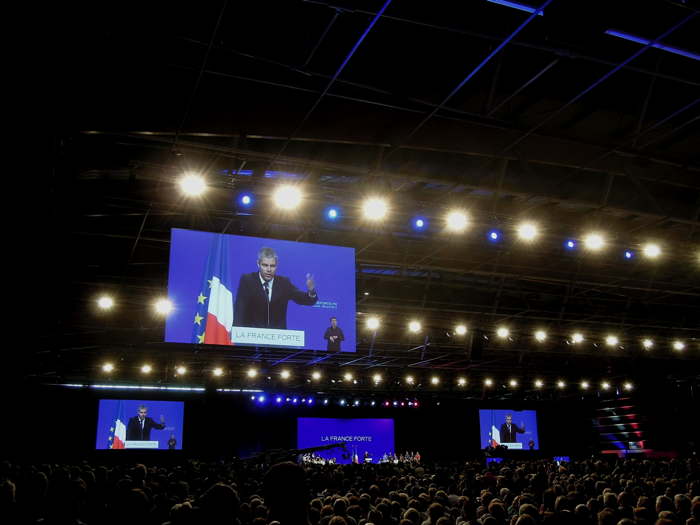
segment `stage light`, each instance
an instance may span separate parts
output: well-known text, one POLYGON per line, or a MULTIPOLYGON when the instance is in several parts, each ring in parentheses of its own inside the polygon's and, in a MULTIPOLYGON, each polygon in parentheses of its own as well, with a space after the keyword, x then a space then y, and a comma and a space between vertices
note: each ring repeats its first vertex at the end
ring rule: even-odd
POLYGON ((102 364, 102 368, 103 372, 107 373, 111 373, 114 369, 115 368, 113 364, 109 362, 102 364))
POLYGON ((625 382, 623 385, 623 389, 627 391, 631 391, 633 388, 633 384, 630 382, 625 382))
POLYGON ((409 323, 408 327, 410 332, 415 333, 416 333, 420 332, 421 328, 421 323, 417 321, 414 320, 409 323))
POLYGON ((513 388, 517 387, 518 385, 518 381, 515 379, 511 379, 509 382, 509 386, 513 388))
POLYGON ((589 382, 585 381, 583 381, 580 383, 580 387, 585 390, 586 389, 588 389, 590 385, 589 382))
POLYGON ((642 250, 645 257, 652 259, 659 257, 661 254, 661 249, 658 244, 652 243, 648 243, 643 246, 642 250))
POLYGON ((603 236, 599 233, 588 233, 583 239, 584 247, 591 251, 599 251, 604 248, 605 244, 605 240, 603 236))
POLYGON ((493 384, 493 380, 489 378, 485 378, 487 379, 484 379, 484 385, 487 387, 491 387, 493 384))
POLYGON ((297 404, 299 400, 297 397, 295 397, 292 399, 292 403, 294 404, 297 404))
POLYGON ((633 258, 634 256, 634 252, 630 250, 626 250, 624 253, 624 255, 625 259, 629 260, 633 258))
POLYGON ((359 400, 355 400, 353 404, 355 405, 353 406, 358 406, 360 405, 360 401, 359 400))
POLYGON ((213 375, 219 377, 223 375, 223 369, 218 367, 213 369, 213 375))
POLYGON ((291 376, 291 375, 290 371, 285 369, 280 372, 280 377, 284 380, 288 380, 291 376))
POLYGON ((203 177, 195 174, 188 174, 180 178, 178 183, 182 192, 187 196, 194 197, 201 196, 206 191, 207 187, 206 182, 203 177))
POLYGON ((557 388, 562 389, 566 387, 566 383, 562 380, 558 380, 556 384, 557 386, 557 388))
POLYGON ((277 396, 275 400, 278 404, 282 403, 282 397, 278 396, 277 396))
POLYGON ((415 382, 415 380, 413 376, 409 375, 407 377, 406 375, 405 382, 408 384, 413 385, 415 382))
POLYGON ((487 239, 491 242, 496 242, 500 241, 502 234, 499 230, 490 230, 487 235, 487 239))
POLYGON ((385 218, 388 212, 388 205, 386 200, 378 197, 373 197, 366 199, 362 206, 362 211, 365 218, 372 221, 379 221, 385 218))
POLYGON ((186 374, 187 372, 187 368, 184 366, 178 366, 176 369, 176 373, 178 376, 182 376, 186 374))
POLYGON ((98 298, 97 303, 98 307, 103 310, 107 310, 111 309, 114 305, 114 301, 112 297, 106 296, 100 296, 102 297, 98 298))
POLYGON ((535 339, 539 342, 544 342, 547 338, 547 333, 543 330, 537 330, 534 335, 535 339))
POLYGON ((575 241, 570 239, 566 241, 565 240, 564 247, 568 250, 572 250, 576 249, 577 245, 575 241))
POLYGON ((648 338, 644 338, 642 342, 643 347, 647 350, 650 350, 654 345, 654 341, 648 338))
POLYGON ((607 346, 617 346, 619 343, 619 339, 617 336, 613 335, 609 335, 605 338, 605 342, 607 346))
POLYGON ((340 210, 338 207, 332 206, 334 207, 330 207, 325 210, 325 215, 328 220, 333 221, 334 221, 340 218, 341 214, 340 215, 340 210))
POLYGON ((428 225, 428 220, 423 217, 414 217, 411 222, 412 226, 412 228, 416 231, 422 231, 426 229, 428 225))
POLYGON ((346 372, 343 377, 345 381, 349 382, 353 380, 353 374, 349 373, 351 372, 346 372))
POLYGON ((467 332, 467 327, 464 325, 461 324, 456 326, 455 331, 456 334, 461 336, 466 334, 467 332))
POLYGON ((152 370, 152 369, 151 365, 147 364, 144 364, 141 368, 141 372, 144 374, 149 374, 152 370))
POLYGON ((310 405, 314 403, 314 399, 313 398, 310 398, 307 400, 307 404, 310 405))
POLYGON ((329 401, 328 399, 324 399, 323 403, 324 405, 328 405, 329 401))
POLYGON ((161 298, 154 303, 154 307, 157 314, 164 316, 168 315, 172 312, 173 308, 173 303, 169 299, 165 298, 161 298))
POLYGON ((371 317, 367 319, 366 325, 368 329, 372 330, 376 330, 379 328, 380 324, 380 320, 376 317, 371 317))
POLYGON ((316 381, 320 380, 322 376, 321 372, 319 371, 316 371, 312 372, 312 379, 316 381))
POLYGON ((437 385, 441 382, 440 381, 439 377, 435 376, 432 376, 430 381, 432 385, 437 385))
POLYGON ((257 369, 253 368, 249 368, 246 373, 247 377, 252 379, 253 378, 257 377, 258 373, 257 369))
POLYGON ((673 349, 679 351, 681 351, 685 349, 685 343, 679 340, 675 340, 673 343, 673 349))
POLYGON ((394 407, 398 406, 398 401, 393 401, 393 406, 396 406, 394 407))
POLYGON ((454 210, 449 213, 446 218, 446 225, 448 230, 456 233, 463 232, 467 227, 469 223, 469 219, 467 215, 463 212, 458 210, 454 210))
POLYGON ((373 380, 375 384, 381 383, 382 379, 382 378, 381 374, 374 374, 373 376, 373 380))
POLYGON ((466 386, 467 382, 466 378, 462 377, 457 378, 457 382, 458 386, 462 387, 466 386))
POLYGON ((386 407, 390 406, 390 402, 389 401, 385 401, 384 404, 385 408, 386 407))
POLYGON ((534 386, 539 389, 540 387, 541 389, 544 385, 544 383, 542 380, 538 379, 537 378, 534 382, 534 386))
POLYGON ((253 204, 253 197, 251 194, 247 193, 241 193, 238 198, 238 202, 241 207, 248 208, 252 206, 253 204))
POLYGON ((373 402, 372 400, 370 404, 373 408, 376 404, 376 403, 373 399, 373 402))
POLYGON ((264 403, 266 401, 266 397, 263 395, 262 395, 258 397, 258 402, 260 403, 264 403))
POLYGON ((610 384, 609 382, 605 381, 604 380, 601 384, 601 388, 604 390, 609 390, 611 385, 610 384))
POLYGON ((581 333, 577 332, 576 332, 572 334, 571 338, 571 342, 575 344, 578 344, 584 341, 584 337, 581 333))
POLYGON ((537 237, 538 233, 538 229, 536 224, 529 222, 525 222, 518 225, 517 230, 517 234, 520 239, 526 241, 533 241, 537 237))
POLYGON ((496 333, 499 338, 504 339, 509 337, 510 333, 509 329, 505 327, 499 327, 496 333))
POLYGON ((287 185, 281 185, 273 192, 273 201, 278 208, 288 211, 296 208, 301 204, 303 197, 301 190, 297 186, 287 185))
POLYGON ((346 402, 346 400, 344 399, 340 399, 339 403, 341 406, 345 406, 346 402))

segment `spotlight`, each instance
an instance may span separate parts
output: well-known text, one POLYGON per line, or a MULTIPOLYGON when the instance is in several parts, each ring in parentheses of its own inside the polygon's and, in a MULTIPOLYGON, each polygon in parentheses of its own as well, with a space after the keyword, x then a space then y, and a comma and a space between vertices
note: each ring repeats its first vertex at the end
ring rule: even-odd
POLYGON ((325 215, 328 220, 333 221, 334 221, 340 218, 340 211, 338 207, 333 206, 328 208, 325 211, 325 215))
POLYGON ((193 174, 188 174, 180 178, 178 182, 181 190, 186 196, 195 197, 202 195, 207 189, 206 183, 203 177, 193 174))
POLYGON ((390 402, 389 401, 385 401, 384 406, 386 407, 390 406, 390 402))
POLYGON ((251 194, 247 193, 241 193, 238 198, 238 202, 241 207, 248 208, 252 206, 253 202, 253 198, 251 194))
POLYGON ((539 389, 540 388, 542 388, 544 384, 542 380, 538 379, 537 378, 534 382, 534 386, 539 389))
POLYGON ((584 341, 584 338, 582 334, 578 332, 576 332, 572 334, 571 338, 571 342, 575 344, 578 344, 584 341))
POLYGON ((328 405, 329 401, 328 399, 324 399, 323 403, 324 405, 328 405))
POLYGON ((431 381, 430 379, 432 385, 438 385, 440 381, 439 377, 435 376, 431 377, 431 381))
POLYGON ((213 375, 219 377, 223 375, 223 369, 218 367, 214 369, 213 370, 213 375))
POLYGON ((346 400, 345 399, 341 399, 339 403, 341 406, 345 406, 346 402, 346 400))
POLYGON ((368 329, 372 330, 376 330, 380 327, 380 322, 378 318, 376 317, 371 317, 367 319, 366 325, 368 329))
POLYGON ((253 378, 257 377, 258 373, 258 371, 254 368, 249 368, 246 373, 248 378, 253 378))
POLYGON ((600 251, 605 245, 605 240, 603 236, 599 233, 588 233, 583 239, 583 241, 585 248, 591 251, 600 251))
POLYGON ((312 379, 316 381, 320 380, 322 376, 320 372, 318 371, 314 371, 312 374, 312 379))
POLYGON ((393 401, 393 406, 398 406, 398 401, 393 401))
POLYGON ((467 382, 466 378, 462 377, 457 378, 457 382, 458 386, 462 387, 466 386, 467 382))
POLYGON ((413 385, 415 382, 415 380, 413 376, 409 375, 407 377, 406 375, 405 382, 408 384, 413 385))
POLYGON ((417 321, 414 320, 409 323, 408 327, 410 332, 415 333, 416 333, 420 332, 421 328, 421 323, 417 321))
POLYGON ((544 342, 547 338, 547 333, 543 330, 537 330, 534 335, 535 339, 539 342, 544 342))
POLYGON ((345 381, 349 382, 353 380, 353 376, 350 372, 346 372, 343 377, 345 381))
POLYGON ((303 198, 301 190, 298 187, 289 185, 281 185, 273 192, 273 201, 278 208, 289 211, 298 207, 301 203, 303 198))
POLYGON ((266 397, 264 395, 260 395, 258 398, 258 402, 260 403, 264 403, 266 401, 266 397))
POLYGON ((290 371, 285 369, 280 372, 280 377, 284 380, 288 380, 291 376, 291 375, 290 371))
POLYGON ((649 350, 654 346, 654 341, 648 338, 644 338, 642 342, 644 349, 649 350))
POLYGON ((97 303, 98 307, 103 310, 107 310, 111 309, 114 305, 114 301, 111 297, 107 296, 100 296, 102 297, 98 298, 97 303))
POLYGON ((562 389, 566 387, 566 383, 562 380, 558 380, 556 384, 557 388, 562 389))
POLYGON ((178 366, 176 369, 176 373, 178 376, 182 376, 186 374, 187 372, 187 368, 184 366, 178 366))
POLYGON ((619 339, 617 336, 613 335, 608 335, 605 339, 606 345, 609 346, 617 346, 619 343, 619 339))
POLYGON ((499 327, 496 333, 499 338, 504 339, 509 337, 510 333, 509 329, 505 327, 499 327))
POLYGON ((282 403, 282 397, 278 396, 277 396, 275 400, 278 404, 282 403))
POLYGON ((580 383, 580 387, 585 390, 589 388, 590 385, 588 381, 583 381, 580 383))
POLYGON ((359 400, 355 400, 353 404, 355 405, 353 406, 358 406, 360 405, 360 401, 359 400))
POLYGON ((309 398, 307 401, 307 404, 310 405, 314 403, 314 402, 313 398, 309 398))
POLYGON ((567 250, 575 250, 577 246, 576 242, 574 240, 570 239, 565 241, 564 246, 567 250))
POLYGON ((296 396, 295 398, 292 399, 292 403, 295 404, 297 404, 299 400, 296 396))
POLYGON ((456 334, 461 336, 466 334, 467 330, 467 326, 461 324, 456 326, 455 331, 456 334))
POLYGON ((489 378, 485 378, 487 379, 484 379, 484 385, 487 387, 491 387, 493 384, 493 380, 489 378))
POLYGON ((173 308, 173 304, 169 299, 165 298, 161 298, 154 303, 154 307, 157 314, 164 316, 166 316, 172 312, 173 308))
POLYGON ((111 373, 114 369, 115 368, 113 364, 109 362, 102 364, 102 368, 103 372, 107 373, 111 373))
POLYGON ((603 381, 601 384, 601 388, 604 390, 609 390, 610 388, 610 383, 606 381, 603 381))
POLYGON ((526 241, 533 241, 537 237, 538 233, 538 229, 536 224, 529 222, 525 222, 518 225, 517 230, 517 234, 520 239, 526 241))
POLYGON ((502 233, 498 230, 490 230, 487 235, 487 239, 491 242, 497 242, 501 240, 502 233))
POLYGON ((659 257, 661 254, 661 249, 658 244, 652 243, 648 243, 643 246, 642 250, 645 257, 652 259, 659 257))
POLYGON ((634 256, 634 252, 630 250, 626 250, 624 253, 624 255, 625 259, 629 260, 633 258, 634 256))
POLYGON ((362 206, 363 215, 367 219, 373 221, 379 221, 385 218, 388 212, 388 205, 386 200, 378 197, 373 197, 366 199, 362 206))
POLYGON ((625 382, 623 385, 623 389, 627 391, 631 391, 633 388, 633 384, 630 382, 625 382))
POLYGON ((446 225, 448 230, 456 233, 463 232, 467 228, 469 221, 468 216, 463 212, 458 210, 454 210, 447 215, 446 220, 446 225))
POLYGON ((151 365, 147 364, 144 364, 141 368, 141 372, 144 374, 149 374, 152 370, 152 369, 151 365))
POLYGON ((428 225, 428 220, 423 217, 416 217, 411 220, 412 225, 412 228, 416 231, 422 231, 426 229, 428 225))
POLYGON ((518 381, 515 379, 511 379, 509 382, 509 386, 513 388, 517 387, 518 385, 518 381))
POLYGON ((373 402, 372 400, 370 404, 373 408, 374 407, 376 403, 373 399, 373 402))
POLYGON ((375 384, 381 383, 382 379, 382 378, 381 374, 374 374, 373 376, 373 380, 375 384))
POLYGON ((673 343, 673 349, 679 351, 681 351, 685 349, 685 343, 679 340, 675 340, 673 343))

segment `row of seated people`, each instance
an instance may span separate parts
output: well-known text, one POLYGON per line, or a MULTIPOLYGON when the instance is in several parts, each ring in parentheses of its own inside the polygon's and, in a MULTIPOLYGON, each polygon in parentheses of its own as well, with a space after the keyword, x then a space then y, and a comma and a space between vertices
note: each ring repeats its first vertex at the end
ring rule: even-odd
POLYGON ((6 524, 170 525, 219 524, 248 525, 700 525, 700 464, 697 459, 677 460, 621 459, 611 460, 591 459, 562 464, 546 460, 510 461, 484 466, 482 462, 322 465, 285 462, 268 466, 237 461, 209 463, 190 460, 175 466, 146 466, 142 464, 99 466, 84 462, 73 465, 0 463, 0 520, 6 524))

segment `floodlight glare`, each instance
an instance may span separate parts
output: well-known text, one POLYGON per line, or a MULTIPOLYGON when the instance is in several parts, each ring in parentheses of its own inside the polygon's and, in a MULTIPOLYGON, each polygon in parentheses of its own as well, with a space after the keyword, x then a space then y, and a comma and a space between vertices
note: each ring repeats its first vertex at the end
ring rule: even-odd
POLYGON ((642 342, 643 347, 648 350, 652 348, 654 345, 653 339, 645 338, 642 342))
POLYGON ((371 317, 367 319, 366 325, 368 329, 372 330, 376 330, 380 327, 380 322, 378 318, 376 317, 371 317))
POLYGON ((510 333, 509 329, 505 327, 499 327, 496 333, 499 338, 504 339, 508 337, 509 337, 510 333))
POLYGON ((575 344, 577 344, 583 342, 584 338, 582 334, 578 332, 576 332, 572 334, 571 338, 571 342, 575 344))
POLYGON ((645 257, 652 259, 659 257, 661 254, 661 249, 658 244, 652 243, 648 243, 643 246, 642 251, 645 257))
POLYGON ((439 377, 435 376, 432 376, 430 380, 432 385, 438 385, 440 381, 439 377))
POLYGON ((613 335, 608 335, 605 339, 606 345, 609 346, 615 346, 619 344, 619 339, 617 336, 613 335))
POLYGON ((346 372, 343 377, 344 380, 349 382, 353 380, 353 376, 350 372, 346 372))
POLYGON ((298 187, 289 185, 282 185, 277 188, 273 194, 273 201, 278 208, 289 211, 298 207, 301 203, 303 198, 301 190, 298 187))
POLYGON ((187 372, 187 368, 184 366, 178 366, 176 369, 176 374, 180 376, 185 375, 187 372))
POLYGON ((454 210, 449 213, 446 218, 446 225, 448 230, 454 232, 463 232, 468 227, 469 221, 467 214, 462 211, 454 210))
POLYGON ((679 340, 677 340, 673 342, 673 348, 674 350, 681 351, 685 349, 685 343, 679 340))
POLYGON ((290 371, 285 369, 280 372, 280 377, 284 380, 290 379, 291 375, 290 371))
POLYGON ((484 379, 484 385, 487 387, 491 387, 493 384, 493 380, 489 378, 485 378, 487 379, 484 379))
POLYGON ((103 310, 107 310, 111 309, 114 305, 114 300, 109 296, 101 296, 97 301, 98 307, 103 310))
POLYGON ((511 379, 509 382, 509 386, 514 388, 518 386, 518 381, 515 379, 511 379))
POLYGON ((544 384, 542 380, 538 379, 534 381, 534 386, 537 388, 542 388, 544 384))
POLYGON ((465 325, 461 324, 456 326, 455 331, 456 334, 462 336, 460 335, 465 335, 467 331, 467 327, 465 325))
POLYGON ((583 239, 583 241, 585 248, 591 251, 600 251, 605 245, 605 240, 603 236, 599 233, 588 233, 583 239))
POLYGON ((367 219, 373 221, 378 221, 384 219, 388 212, 388 205, 386 200, 378 197, 373 197, 366 199, 362 206, 363 215, 367 219))
POLYGON ((322 376, 322 374, 318 371, 314 371, 312 374, 312 379, 316 381, 320 380, 322 376))
POLYGON ((407 377, 406 375, 405 382, 408 384, 413 385, 415 381, 414 377, 410 375, 408 375, 407 377))
POLYGON ((538 234, 538 230, 537 226, 533 223, 529 222, 525 222, 518 225, 517 230, 517 234, 520 239, 526 241, 531 241, 535 239, 538 234))
POLYGON ((381 374, 375 374, 374 373, 373 378, 374 383, 379 383, 382 381, 382 377, 381 374))
POLYGON ((149 374, 152 370, 152 369, 151 365, 147 364, 144 364, 141 368, 141 372, 145 374, 149 374))
POLYGON ((214 369, 213 370, 213 375, 219 377, 223 375, 223 369, 218 367, 214 369))
POLYGON ((113 371, 114 369, 114 365, 111 363, 107 362, 102 365, 102 370, 107 373, 109 373, 113 371))
POLYGON ((462 377, 457 378, 457 382, 458 386, 462 387, 466 386, 467 382, 466 378, 462 377))
POLYGON ((534 335, 535 339, 539 342, 544 342, 547 338, 547 333, 543 330, 537 330, 534 335))
POLYGON ((202 195, 207 189, 206 182, 203 177, 195 174, 188 174, 180 178, 178 183, 182 192, 187 196, 194 197, 202 195))
POLYGON ((173 303, 169 299, 165 298, 161 298, 154 303, 154 307, 157 314, 164 316, 166 316, 172 312, 173 308, 173 303))
POLYGON ((258 373, 257 369, 253 368, 251 368, 247 370, 247 375, 249 378, 253 378, 257 377, 258 373))
POLYGON ((409 323, 408 327, 410 332, 415 333, 421 332, 420 331, 422 327, 420 322, 414 320, 409 323))

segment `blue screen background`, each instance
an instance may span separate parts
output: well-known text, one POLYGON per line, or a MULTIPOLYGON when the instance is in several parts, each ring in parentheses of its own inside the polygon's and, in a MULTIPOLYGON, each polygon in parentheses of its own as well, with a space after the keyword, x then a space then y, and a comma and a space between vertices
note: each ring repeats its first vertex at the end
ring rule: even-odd
POLYGON ((356 451, 362 463, 365 451, 369 452, 373 463, 378 462, 385 453, 390 454, 394 452, 394 419, 343 419, 321 418, 297 418, 297 448, 302 449, 343 442, 332 438, 341 436, 354 438, 350 441, 346 441, 348 458, 341 457, 344 452, 341 448, 317 452, 316 454, 326 459, 335 458, 337 463, 352 463, 352 454, 356 451), (365 441, 369 437, 372 441, 365 441))
POLYGON ((512 415, 512 422, 520 428, 525 427, 526 432, 516 434, 517 442, 523 443, 523 450, 529 450, 528 444, 531 439, 535 442, 534 450, 539 450, 539 442, 537 428, 537 422, 536 411, 532 410, 501 410, 481 409, 479 412, 480 426, 481 448, 486 447, 491 438, 491 430, 494 425, 499 431, 505 420, 506 415, 512 415))

